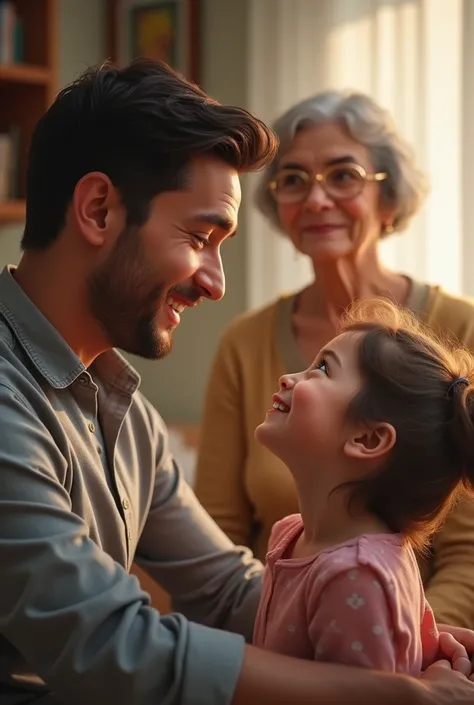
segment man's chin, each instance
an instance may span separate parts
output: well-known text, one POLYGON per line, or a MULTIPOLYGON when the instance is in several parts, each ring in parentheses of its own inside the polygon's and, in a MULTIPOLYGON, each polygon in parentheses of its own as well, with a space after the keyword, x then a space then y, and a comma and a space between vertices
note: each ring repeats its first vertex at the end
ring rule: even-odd
POLYGON ((173 331, 172 327, 167 329, 157 331, 157 334, 155 338, 155 359, 162 359, 166 357, 172 351, 173 343, 173 331))
POLYGON ((152 332, 149 328, 146 334, 138 335, 132 345, 129 340, 127 344, 119 344, 115 346, 123 350, 128 353, 147 360, 156 360, 163 359, 171 352, 173 344, 172 330, 156 330, 152 332))
POLYGON ((157 348, 156 354, 154 359, 159 360, 163 359, 169 355, 171 353, 172 349, 172 343, 171 341, 168 345, 157 348))

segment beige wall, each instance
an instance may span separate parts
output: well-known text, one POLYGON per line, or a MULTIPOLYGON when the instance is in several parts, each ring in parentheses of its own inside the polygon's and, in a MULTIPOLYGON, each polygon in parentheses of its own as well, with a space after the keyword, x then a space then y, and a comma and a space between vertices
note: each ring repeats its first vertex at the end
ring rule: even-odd
MULTIPOLYGON (((226 245, 223 253, 227 279, 227 293, 222 303, 204 303, 198 310, 185 312, 176 336, 173 352, 167 359, 159 362, 133 361, 142 376, 142 389, 149 399, 155 404, 166 420, 181 422, 198 421, 210 363, 221 330, 230 319, 245 308, 246 294, 245 259, 245 239, 243 231, 226 245)), ((246 106, 246 81, 245 62, 247 1, 202 0, 202 84, 209 93, 220 100, 246 106)), ((68 82, 89 65, 102 61, 106 57, 103 42, 104 0, 60 0, 60 46, 61 84, 68 82)), ((22 228, 11 227, 0 230, 0 265, 17 262, 19 257, 19 241, 22 228)))

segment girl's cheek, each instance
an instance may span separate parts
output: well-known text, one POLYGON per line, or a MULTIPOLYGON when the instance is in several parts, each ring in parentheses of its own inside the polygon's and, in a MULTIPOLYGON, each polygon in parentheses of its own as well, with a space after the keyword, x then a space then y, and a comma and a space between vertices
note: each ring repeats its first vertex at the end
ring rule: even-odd
POLYGON ((313 409, 320 404, 323 398, 323 390, 313 381, 311 382, 300 382, 294 389, 292 401, 292 408, 310 412, 313 409))

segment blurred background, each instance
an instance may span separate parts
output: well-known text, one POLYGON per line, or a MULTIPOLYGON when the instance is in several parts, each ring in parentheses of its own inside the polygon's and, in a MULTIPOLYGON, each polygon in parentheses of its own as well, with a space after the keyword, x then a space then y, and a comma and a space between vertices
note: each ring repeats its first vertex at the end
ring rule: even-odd
MULTIPOLYGON (((219 101, 240 105, 269 121, 295 102, 326 88, 349 88, 363 90, 392 112, 401 131, 414 146, 422 167, 430 174, 432 190, 428 203, 409 231, 384 243, 384 259, 395 269, 426 281, 438 283, 450 291, 474 297, 474 90, 474 0, 161 0, 0 0, 0 264, 17 263, 24 211, 24 173, 28 142, 33 126, 60 88, 89 66, 111 58, 120 62, 144 53, 169 60, 219 101)), ((269 228, 252 206, 253 177, 246 177, 238 236, 223 248, 228 290, 222 303, 205 303, 197 310, 185 313, 175 337, 173 354, 158 363, 133 360, 142 375, 144 392, 168 422, 181 425, 186 443, 195 441, 209 367, 222 329, 239 312, 264 304, 283 291, 300 289, 308 279, 307 263, 294 254, 287 241, 269 228)))

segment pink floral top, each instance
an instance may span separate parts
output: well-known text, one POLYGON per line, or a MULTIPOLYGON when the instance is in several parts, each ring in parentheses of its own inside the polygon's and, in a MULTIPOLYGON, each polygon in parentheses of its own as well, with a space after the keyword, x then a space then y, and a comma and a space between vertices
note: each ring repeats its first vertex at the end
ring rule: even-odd
POLYGON ((368 534, 323 551, 317 555, 303 558, 283 558, 284 554, 304 529, 300 514, 289 516, 275 524, 271 535, 262 595, 255 626, 254 643, 263 648, 300 658, 339 663, 415 675, 419 675, 424 666, 434 660, 438 650, 438 633, 433 613, 425 597, 416 559, 413 550, 398 534, 368 534))

